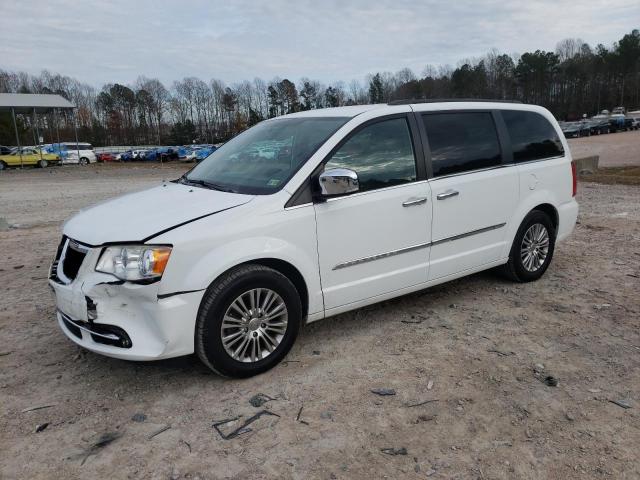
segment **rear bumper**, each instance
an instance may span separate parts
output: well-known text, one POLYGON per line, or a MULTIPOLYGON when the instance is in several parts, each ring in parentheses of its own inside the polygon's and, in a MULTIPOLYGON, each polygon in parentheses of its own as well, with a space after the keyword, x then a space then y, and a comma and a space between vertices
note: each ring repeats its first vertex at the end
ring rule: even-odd
POLYGON ((197 311, 204 292, 195 292, 158 299, 158 284, 142 285, 114 282, 114 278, 108 275, 94 273, 77 279, 68 285, 49 280, 56 298, 58 324, 67 337, 77 344, 91 351, 115 358, 130 360, 154 360, 191 354, 194 350, 194 334, 197 311))
POLYGON ((577 219, 579 208, 578 204, 574 198, 572 200, 563 204, 558 207, 558 211, 559 223, 556 241, 561 241, 568 237, 574 229, 577 219))

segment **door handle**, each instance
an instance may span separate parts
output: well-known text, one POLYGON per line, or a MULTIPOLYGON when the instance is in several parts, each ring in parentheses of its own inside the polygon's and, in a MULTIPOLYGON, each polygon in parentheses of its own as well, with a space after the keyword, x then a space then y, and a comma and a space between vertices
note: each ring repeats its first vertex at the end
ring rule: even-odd
POLYGON ((451 190, 451 189, 437 195, 437 200, 443 200, 459 195, 459 191, 451 190))
POLYGON ((427 197, 419 197, 421 198, 416 198, 410 199, 402 203, 403 207, 411 207, 409 206, 419 205, 427 202, 427 197))

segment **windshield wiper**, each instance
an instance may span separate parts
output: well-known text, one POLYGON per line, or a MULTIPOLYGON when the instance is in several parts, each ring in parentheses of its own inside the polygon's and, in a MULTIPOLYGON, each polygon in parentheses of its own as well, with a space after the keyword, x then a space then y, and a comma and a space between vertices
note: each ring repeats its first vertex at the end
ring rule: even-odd
POLYGON ((180 183, 187 184, 195 185, 210 189, 216 190, 229 193, 238 193, 233 190, 216 184, 211 182, 208 182, 204 180, 196 179, 190 179, 184 176, 179 179, 180 183))

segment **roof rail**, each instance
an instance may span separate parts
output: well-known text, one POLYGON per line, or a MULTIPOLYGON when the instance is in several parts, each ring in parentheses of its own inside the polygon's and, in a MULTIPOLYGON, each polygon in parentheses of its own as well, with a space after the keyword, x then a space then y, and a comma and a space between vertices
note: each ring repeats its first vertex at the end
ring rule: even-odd
POLYGON ((480 102, 503 103, 516 103, 521 104, 522 102, 518 100, 485 99, 467 98, 441 98, 439 99, 407 99, 395 100, 388 102, 388 105, 402 105, 422 103, 435 103, 458 102, 480 102))

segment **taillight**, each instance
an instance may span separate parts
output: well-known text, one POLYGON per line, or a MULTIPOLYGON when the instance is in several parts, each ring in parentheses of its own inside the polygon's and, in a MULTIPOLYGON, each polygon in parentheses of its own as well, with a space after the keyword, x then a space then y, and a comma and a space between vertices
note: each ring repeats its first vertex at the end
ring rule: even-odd
POLYGON ((576 163, 572 161, 571 163, 572 177, 572 196, 575 197, 577 193, 577 170, 576 163))

